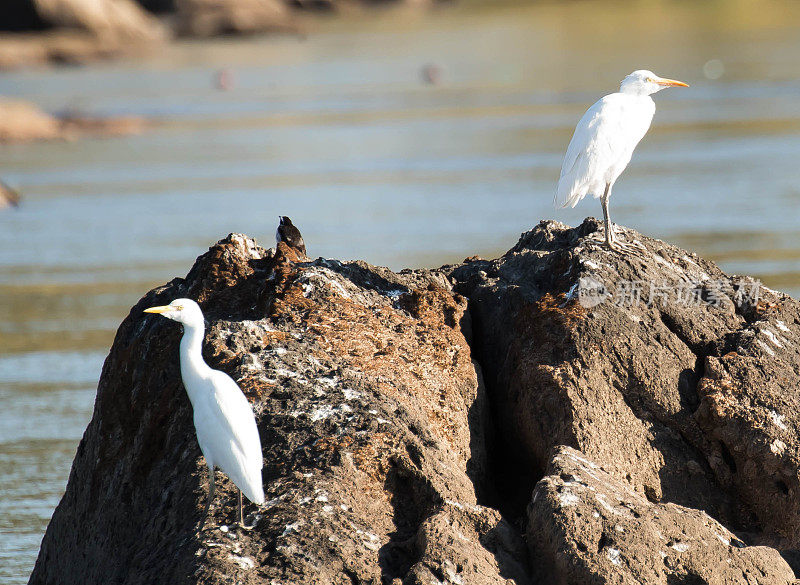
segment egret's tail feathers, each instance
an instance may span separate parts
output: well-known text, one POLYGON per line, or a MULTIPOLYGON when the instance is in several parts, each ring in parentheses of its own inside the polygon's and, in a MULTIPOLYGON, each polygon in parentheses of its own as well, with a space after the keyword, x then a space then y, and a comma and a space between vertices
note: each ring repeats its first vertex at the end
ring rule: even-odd
POLYGON ((250 489, 242 489, 242 491, 247 498, 252 502, 259 505, 263 504, 265 500, 264 492, 263 487, 260 482, 254 486, 250 486, 250 489))
POLYGON ((263 504, 265 500, 262 481, 261 473, 259 468, 257 475, 256 473, 249 473, 250 477, 239 478, 238 482, 234 477, 234 482, 237 486, 247 498, 250 501, 256 504, 263 504))
POLYGON ((233 455, 235 463, 231 465, 221 465, 220 467, 230 478, 233 482, 251 502, 258 504, 262 504, 265 499, 261 472, 263 463, 260 450, 255 452, 251 453, 249 458, 245 458, 240 451, 234 450, 233 455))
POLYGON ((558 185, 556 193, 554 197, 554 207, 558 208, 575 207, 580 200, 587 194, 582 184, 575 184, 568 175, 560 179, 558 185))

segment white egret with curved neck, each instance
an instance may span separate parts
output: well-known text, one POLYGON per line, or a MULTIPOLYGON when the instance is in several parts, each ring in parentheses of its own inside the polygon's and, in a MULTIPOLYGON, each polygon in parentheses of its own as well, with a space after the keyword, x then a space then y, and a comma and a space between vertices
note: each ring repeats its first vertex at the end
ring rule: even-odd
POLYGON ((193 408, 193 416, 197 439, 209 469, 210 483, 209 496, 200 526, 204 525, 215 491, 214 468, 218 467, 227 474, 239 489, 239 524, 244 528, 242 513, 242 491, 253 503, 262 504, 264 499, 261 471, 263 466, 261 444, 253 410, 236 382, 224 372, 210 368, 202 358, 202 345, 204 338, 205 324, 202 310, 195 301, 183 298, 174 300, 168 305, 149 308, 143 312, 159 314, 184 325, 184 331, 180 344, 180 366, 183 383, 193 408))
POLYGON ((565 155, 554 201, 556 207, 574 207, 587 193, 601 200, 605 223, 605 244, 609 249, 620 251, 622 247, 617 244, 609 214, 608 203, 614 183, 630 162, 633 151, 650 127, 655 111, 655 104, 651 95, 667 87, 689 87, 684 82, 659 77, 649 70, 636 70, 621 82, 620 91, 603 97, 588 109, 578 123, 565 155))

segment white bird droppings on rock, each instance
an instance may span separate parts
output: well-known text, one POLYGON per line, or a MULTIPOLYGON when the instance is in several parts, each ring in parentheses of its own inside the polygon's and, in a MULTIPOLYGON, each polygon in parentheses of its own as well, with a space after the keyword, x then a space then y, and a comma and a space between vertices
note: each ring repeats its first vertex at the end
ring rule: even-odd
POLYGON ((607 554, 608 558, 612 564, 617 565, 621 564, 621 555, 620 550, 612 547, 609 547, 607 554))
POLYGON ((681 553, 685 552, 689 549, 689 545, 685 543, 680 543, 680 542, 672 545, 671 549, 672 548, 678 552, 682 552, 681 553))
POLYGON ((360 398, 361 394, 357 391, 350 388, 344 388, 342 391, 346 400, 355 400, 360 398))
POLYGON ((771 330, 767 329, 763 329, 761 332, 777 347, 781 348, 784 346, 780 342, 775 334, 771 330))
POLYGON ((291 370, 284 368, 279 368, 275 370, 275 374, 280 377, 297 379, 301 377, 299 374, 291 370))
POLYGON ((603 494, 595 494, 597 501, 608 511, 614 514, 619 515, 620 513, 607 503, 603 494))
POLYGON ((293 532, 297 532, 302 524, 302 520, 298 520, 298 521, 292 524, 286 525, 284 530, 281 535, 283 537, 287 536, 293 532))
POLYGON ((778 427, 783 430, 787 430, 788 428, 784 421, 784 416, 779 414, 775 410, 771 410, 769 414, 772 421, 778 427))
POLYGON ((317 421, 326 419, 340 412, 352 412, 351 408, 345 404, 341 405, 337 408, 326 404, 314 407, 311 412, 310 415, 311 420, 315 422, 317 421))
POLYGON ((770 445, 770 451, 777 455, 781 455, 785 452, 786 447, 785 443, 778 439, 775 439, 770 445))
POLYGON ((763 350, 771 356, 775 357, 775 354, 773 350, 765 343, 759 339, 755 340, 763 350))
POLYGON ((559 502, 562 507, 572 506, 576 505, 580 502, 580 498, 576 495, 570 492, 566 491, 559 494, 559 502))
POLYGON ((787 333, 791 331, 790 330, 781 320, 777 320, 776 323, 777 327, 782 331, 787 333))
POLYGON ((254 561, 248 557, 241 557, 234 555, 229 555, 229 559, 234 561, 241 568, 247 570, 254 569, 255 565, 254 561))

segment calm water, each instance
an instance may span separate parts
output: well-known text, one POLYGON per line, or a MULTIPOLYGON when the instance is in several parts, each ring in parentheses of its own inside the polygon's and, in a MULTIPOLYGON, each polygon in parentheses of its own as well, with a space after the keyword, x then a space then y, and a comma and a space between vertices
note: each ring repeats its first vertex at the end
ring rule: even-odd
POLYGON ((360 24, 337 20, 317 25, 304 42, 293 38, 183 43, 145 61, 0 74, 0 94, 28 98, 53 111, 72 106, 92 113, 145 115, 159 120, 155 128, 137 137, 4 147, 0 151, 0 177, 24 191, 22 208, 0 214, 0 583, 26 583, 48 520, 63 491, 75 448, 90 417, 99 370, 117 325, 135 301, 152 286, 187 272, 194 258, 230 231, 245 232, 270 246, 278 214, 288 214, 301 226, 311 255, 361 259, 394 267, 436 265, 475 254, 495 256, 513 245, 519 233, 550 216, 575 225, 586 215, 601 215, 597 201, 585 201, 575 210, 555 212, 550 206, 563 152, 581 112, 634 68, 647 68, 691 83, 691 89, 660 92, 655 123, 614 192, 611 214, 621 223, 689 247, 720 262, 727 271, 754 274, 770 286, 800 296, 800 7, 797 3, 732 1, 715 3, 575 3, 496 9, 467 8, 432 13, 381 13, 360 24), (216 91, 211 78, 223 66, 231 69, 234 85, 230 91, 216 91), (421 84, 420 69, 430 62, 440 68, 443 80, 436 86, 421 84))

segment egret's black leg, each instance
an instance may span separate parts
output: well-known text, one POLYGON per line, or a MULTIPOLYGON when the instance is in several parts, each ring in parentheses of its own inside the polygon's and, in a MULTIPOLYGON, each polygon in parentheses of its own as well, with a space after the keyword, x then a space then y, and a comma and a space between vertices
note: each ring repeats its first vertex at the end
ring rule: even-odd
POLYGON ((213 467, 209 467, 209 484, 210 484, 208 501, 206 505, 198 528, 198 532, 202 531, 207 517, 209 512, 210 507, 214 497, 215 491, 215 479, 213 467))
POLYGON ((238 497, 239 519, 239 526, 243 529, 247 530, 251 530, 254 526, 246 526, 244 522, 243 515, 243 509, 242 494, 241 490, 238 490, 238 497))
POLYGON ((601 198, 601 202, 604 216, 605 230, 605 243, 608 248, 612 250, 616 250, 618 249, 615 244, 615 240, 613 232, 613 226, 611 222, 608 204, 609 196, 610 198, 611 185, 607 184, 603 195, 601 198))

